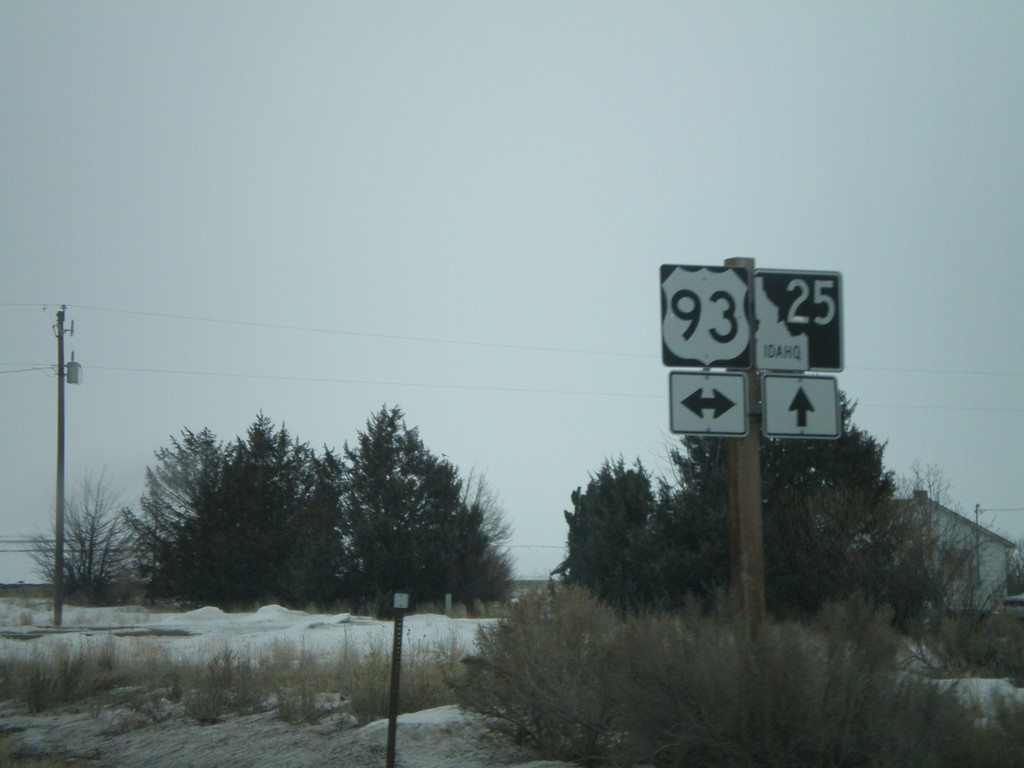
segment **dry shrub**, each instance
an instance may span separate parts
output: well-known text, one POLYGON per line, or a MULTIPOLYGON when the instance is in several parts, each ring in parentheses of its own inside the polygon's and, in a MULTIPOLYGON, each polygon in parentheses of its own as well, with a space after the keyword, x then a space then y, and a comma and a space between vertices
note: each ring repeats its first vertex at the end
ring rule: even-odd
MULTIPOLYGON (((453 633, 449 638, 425 643, 406 644, 403 649, 400 674, 399 713, 415 712, 454 703, 455 697, 450 685, 466 652, 453 633)), ((347 643, 343 646, 333 673, 337 680, 337 689, 347 701, 350 713, 358 723, 363 724, 386 717, 389 710, 392 642, 382 638, 369 646, 353 647, 347 643)))
POLYGON ((293 724, 314 724, 318 722, 330 712, 319 706, 316 690, 305 680, 300 680, 297 686, 278 689, 276 699, 278 717, 286 722, 293 724))
POLYGON ((276 691, 276 706, 278 718, 293 724, 303 723, 314 725, 330 713, 331 708, 320 705, 321 694, 335 685, 325 665, 303 647, 298 648, 292 643, 275 641, 267 652, 260 659, 257 667, 266 686, 276 691))
POLYGON ((460 670, 460 662, 469 653, 453 632, 448 638, 441 638, 428 642, 414 645, 407 651, 403 650, 400 678, 399 712, 416 712, 454 703, 455 698, 452 689, 452 685, 460 670))
POLYGON ((551 596, 539 593, 523 598, 511 608, 507 619, 493 626, 480 628, 478 639, 479 654, 466 660, 466 673, 456 686, 460 705, 490 717, 500 731, 554 759, 591 762, 606 754, 613 708, 608 683, 609 656, 618 626, 614 613, 583 590, 571 588, 551 596))
POLYGON ((37 714, 42 712, 57 703, 58 697, 56 693, 57 685, 54 676, 47 674, 41 664, 37 664, 23 676, 21 681, 16 685, 20 699, 25 703, 30 713, 37 714))
POLYGON ((741 691, 742 671, 741 656, 731 624, 717 619, 703 619, 694 611, 682 615, 646 617, 631 621, 624 627, 618 644, 614 668, 611 672, 612 684, 619 696, 616 708, 616 726, 628 735, 616 744, 616 759, 626 764, 642 761, 671 765, 688 758, 696 765, 729 764, 738 756, 742 714, 741 691))
POLYGON ((343 646, 339 657, 336 672, 339 678, 339 690, 348 703, 350 713, 362 724, 387 716, 391 658, 390 644, 381 640, 370 645, 365 651, 346 642, 343 646))
POLYGON ((970 615, 946 616, 939 623, 935 632, 924 635, 918 650, 919 660, 926 661, 932 673, 938 676, 963 675, 967 674, 1008 679, 1018 686, 1024 685, 1024 623, 1017 617, 1006 614, 991 614, 980 616, 970 615))
POLYGON ((38 756, 22 755, 8 736, 0 740, 0 765, 4 768, 66 768, 68 760, 38 756))
MULTIPOLYGON (((115 703, 115 712, 108 723, 101 732, 105 735, 112 736, 119 735, 146 728, 151 725, 168 721, 174 715, 174 708, 166 690, 161 689, 149 690, 137 687, 133 687, 120 690, 119 701, 115 703)), ((99 710, 94 714, 99 715, 99 710)))
POLYGON ((620 622, 587 596, 569 591, 553 599, 529 601, 513 610, 509 620, 480 633, 480 654, 469 661, 459 687, 460 704, 491 718, 496 728, 536 748, 542 757, 620 766, 639 765, 721 768, 832 768, 884 768, 902 766, 1024 765, 1024 726, 1020 725, 1021 709, 1008 705, 980 725, 950 690, 902 669, 899 639, 890 628, 890 614, 873 611, 859 601, 827 607, 812 625, 766 622, 758 636, 750 640, 743 625, 726 616, 705 616, 695 609, 672 615, 642 617, 620 622))
POLYGON ((48 657, 34 652, 30 659, 9 659, 4 663, 2 692, 6 698, 14 698, 23 702, 31 713, 39 713, 56 705, 76 702, 124 683, 124 675, 120 668, 112 643, 106 643, 100 646, 87 646, 73 650, 66 644, 57 645, 48 657))
POLYGON ((217 723, 226 713, 250 714, 259 710, 267 700, 269 691, 265 688, 252 663, 247 660, 240 660, 231 649, 224 649, 207 664, 205 671, 181 698, 186 714, 202 724, 217 723))

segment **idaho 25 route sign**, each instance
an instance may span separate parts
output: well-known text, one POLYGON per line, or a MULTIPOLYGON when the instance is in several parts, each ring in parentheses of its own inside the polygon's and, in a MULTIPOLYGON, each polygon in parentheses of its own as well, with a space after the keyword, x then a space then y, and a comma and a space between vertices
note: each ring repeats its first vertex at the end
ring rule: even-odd
POLYGON ((662 265, 660 273, 662 318, 663 361, 666 366, 750 368, 751 311, 747 272, 743 268, 698 266, 662 265))
POLYGON ((756 319, 756 344, 755 363, 758 369, 773 371, 839 371, 843 370, 842 330, 841 274, 836 272, 798 272, 767 270, 755 270, 754 311, 756 319))

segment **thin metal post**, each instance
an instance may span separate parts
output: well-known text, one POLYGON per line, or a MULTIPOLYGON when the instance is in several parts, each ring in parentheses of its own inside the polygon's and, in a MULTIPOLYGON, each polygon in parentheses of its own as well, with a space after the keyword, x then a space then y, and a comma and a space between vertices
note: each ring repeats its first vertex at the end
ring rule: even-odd
POLYGON ((395 768, 395 758, 397 727, 397 719, 399 708, 400 674, 402 647, 402 638, 405 610, 408 604, 408 596, 403 594, 396 594, 394 604, 395 615, 389 703, 388 728, 386 754, 386 768, 395 768))

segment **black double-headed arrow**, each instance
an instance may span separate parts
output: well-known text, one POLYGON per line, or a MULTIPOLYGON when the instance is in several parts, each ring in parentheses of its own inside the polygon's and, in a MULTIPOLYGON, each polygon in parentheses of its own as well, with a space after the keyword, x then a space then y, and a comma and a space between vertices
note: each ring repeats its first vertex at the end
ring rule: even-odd
POLYGON ((688 396, 681 403, 700 418, 704 418, 704 409, 713 409, 713 418, 717 418, 731 409, 736 404, 717 389, 712 389, 713 395, 708 398, 703 397, 703 388, 699 388, 688 396))

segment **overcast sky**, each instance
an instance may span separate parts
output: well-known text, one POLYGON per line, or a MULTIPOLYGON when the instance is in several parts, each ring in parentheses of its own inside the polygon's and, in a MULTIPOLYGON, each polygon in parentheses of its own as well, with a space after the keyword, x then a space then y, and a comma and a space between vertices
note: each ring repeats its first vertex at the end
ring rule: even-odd
MULTIPOLYGON (((56 437, 55 312, 65 303, 76 330, 66 347, 84 367, 84 383, 67 388, 67 484, 103 471, 133 504, 155 451, 184 429, 209 428, 226 440, 243 433, 260 411, 306 442, 340 449, 381 405, 399 405, 432 451, 485 474, 507 510, 523 576, 538 576, 560 561, 571 492, 609 457, 639 458, 657 474, 669 469, 668 370, 661 361, 660 264, 719 265, 731 256, 753 258, 758 268, 841 271, 845 367, 838 384, 858 404, 854 422, 887 444, 886 465, 904 475, 915 461, 941 468, 960 507, 1011 537, 1024 537, 1024 310, 1024 4, 1017 2, 58 2, 0 2, 0 537, 46 530, 53 518, 56 437)), ((35 578, 15 554, 2 553, 0 581, 35 578)))

